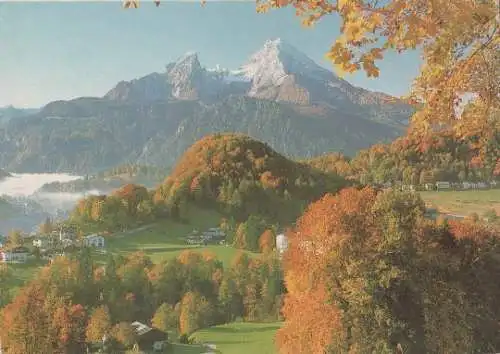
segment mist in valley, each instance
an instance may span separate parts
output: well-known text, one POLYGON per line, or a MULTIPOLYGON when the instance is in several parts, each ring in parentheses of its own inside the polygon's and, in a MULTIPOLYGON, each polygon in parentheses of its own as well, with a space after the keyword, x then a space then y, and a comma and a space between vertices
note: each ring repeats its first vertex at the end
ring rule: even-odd
POLYGON ((10 177, 5 178, 0 181, 0 197, 6 200, 13 208, 11 212, 0 215, 0 233, 5 234, 14 229, 20 229, 26 232, 31 232, 44 220, 49 216, 56 219, 66 217, 78 200, 88 195, 93 195, 102 194, 104 191, 94 190, 90 190, 83 193, 56 193, 40 192, 39 190, 45 183, 60 182, 68 182, 83 178, 82 177, 68 174, 60 173, 20 174, 16 174, 12 173, 10 177))

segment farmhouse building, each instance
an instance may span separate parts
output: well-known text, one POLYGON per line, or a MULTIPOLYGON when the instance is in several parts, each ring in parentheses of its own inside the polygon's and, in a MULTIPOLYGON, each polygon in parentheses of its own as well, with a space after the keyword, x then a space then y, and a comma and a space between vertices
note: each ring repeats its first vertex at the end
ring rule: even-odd
POLYGON ((447 190, 451 188, 451 186, 450 182, 440 181, 438 182, 436 182, 436 186, 437 190, 447 190))
POLYGON ((276 248, 279 254, 280 255, 281 255, 287 250, 288 246, 288 241, 287 237, 283 234, 278 234, 276 237, 276 248))
POLYGON ((33 246, 42 249, 47 249, 51 247, 52 247, 53 241, 51 238, 47 237, 41 237, 34 240, 33 241, 33 246))
POLYGON ((134 328, 137 338, 137 346, 140 351, 148 352, 152 350, 152 351, 161 352, 164 350, 165 345, 168 338, 168 334, 158 329, 150 327, 140 322, 134 322, 130 324, 134 328))
POLYGON ((4 263, 25 263, 28 257, 29 251, 26 247, 15 247, 15 248, 8 250, 4 250, 0 252, 0 260, 4 263))
POLYGON ((105 244, 105 240, 104 237, 96 234, 92 234, 92 235, 85 236, 83 240, 83 245, 88 247, 103 248, 104 248, 105 244))

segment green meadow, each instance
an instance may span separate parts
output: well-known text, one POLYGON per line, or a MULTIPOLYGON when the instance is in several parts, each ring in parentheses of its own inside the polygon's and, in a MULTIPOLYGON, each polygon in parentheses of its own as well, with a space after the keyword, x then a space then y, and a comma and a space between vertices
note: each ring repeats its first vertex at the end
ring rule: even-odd
POLYGON ((190 336, 194 340, 194 344, 185 344, 173 343, 172 354, 200 354, 205 353, 228 354, 275 354, 276 352, 274 339, 276 332, 281 326, 280 322, 264 323, 236 322, 233 323, 216 326, 201 330, 190 336), (214 349, 209 349, 208 344, 216 348, 214 349))
POLYGON ((476 190, 454 191, 424 191, 419 193, 426 203, 428 207, 436 208, 439 212, 466 216, 472 213, 476 213, 481 217, 487 210, 494 209, 500 216, 500 189, 490 189, 486 190, 476 190))
MULTIPOLYGON (((156 263, 178 256, 183 250, 191 250, 199 252, 209 251, 214 253, 225 266, 229 266, 233 258, 240 251, 230 246, 220 245, 210 245, 204 246, 190 245, 185 242, 185 237, 194 229, 203 231, 211 227, 217 227, 220 223, 221 215, 211 210, 192 208, 187 222, 183 223, 167 219, 159 222, 126 232, 113 234, 106 237, 106 253, 126 255, 136 252, 143 252, 156 263)), ((15 277, 8 285, 14 292, 27 281, 29 281, 46 262, 30 262, 25 264, 13 264, 9 266, 15 277)), ((106 254, 96 252, 97 261, 106 259, 106 254)), ((244 251, 251 255, 252 253, 244 251)))

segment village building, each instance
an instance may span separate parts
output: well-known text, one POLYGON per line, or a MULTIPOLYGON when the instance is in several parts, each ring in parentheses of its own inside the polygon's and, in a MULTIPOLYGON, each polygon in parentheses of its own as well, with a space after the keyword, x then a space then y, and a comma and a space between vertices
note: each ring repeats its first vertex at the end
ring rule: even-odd
POLYGON ((73 240, 71 239, 66 238, 61 240, 61 244, 64 249, 70 247, 74 246, 75 244, 73 240))
POLYGON ((440 181, 438 182, 436 182, 436 189, 439 190, 448 190, 452 187, 451 186, 450 182, 440 181))
POLYGON ((53 240, 51 238, 47 237, 41 237, 34 240, 33 241, 33 246, 41 249, 44 250, 51 248, 53 244, 53 240))
POLYGON ((83 239, 83 245, 87 247, 102 248, 106 247, 105 246, 105 241, 104 237, 96 234, 92 234, 92 235, 85 236, 83 239))
POLYGON ((162 352, 165 348, 168 338, 168 334, 158 329, 150 327, 140 322, 134 322, 130 324, 134 328, 137 338, 137 343, 135 349, 145 352, 153 351, 156 352, 162 352))
POLYGON ((219 228, 209 228, 208 230, 203 232, 202 234, 202 238, 207 241, 219 241, 225 239, 225 235, 224 231, 219 228))
POLYGON ((4 263, 25 263, 27 260, 29 254, 29 250, 25 247, 17 247, 7 250, 2 250, 0 253, 0 260, 4 263))
POLYGON ((287 237, 283 234, 278 234, 276 237, 276 248, 280 257, 288 248, 288 241, 287 237))

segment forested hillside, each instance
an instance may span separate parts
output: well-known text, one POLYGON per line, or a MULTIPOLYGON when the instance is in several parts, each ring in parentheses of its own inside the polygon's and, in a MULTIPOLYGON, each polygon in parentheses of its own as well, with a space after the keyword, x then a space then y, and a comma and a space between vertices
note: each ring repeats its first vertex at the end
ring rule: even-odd
POLYGON ((416 184, 432 183, 438 181, 460 182, 469 181, 490 181, 500 178, 500 134, 497 132, 494 138, 484 143, 473 137, 461 139, 457 138, 450 134, 433 134, 427 137, 415 136, 407 136, 399 138, 387 145, 378 144, 359 152, 354 158, 350 159, 340 154, 329 154, 306 160, 310 165, 321 170, 333 172, 366 184, 374 183, 379 184, 400 181, 406 184, 416 184))

